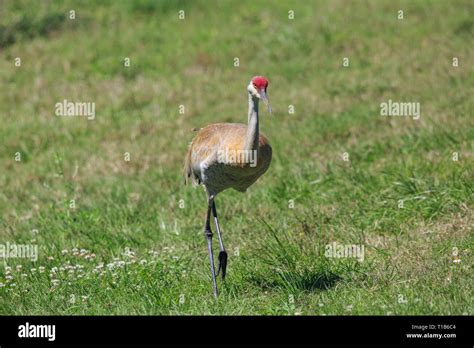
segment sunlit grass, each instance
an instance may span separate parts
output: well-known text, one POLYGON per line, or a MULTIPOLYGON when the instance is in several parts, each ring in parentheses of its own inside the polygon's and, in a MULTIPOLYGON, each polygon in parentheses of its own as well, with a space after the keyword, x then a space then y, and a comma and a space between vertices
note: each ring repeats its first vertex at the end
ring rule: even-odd
POLYGON ((472 35, 472 2, 370 1, 365 6, 347 2, 227 1, 214 4, 202 1, 41 1, 4 1, 0 6, 0 95, 1 139, 0 204, 0 243, 38 244, 39 260, 11 259, 0 269, 0 314, 280 314, 289 315, 378 314, 473 314, 472 269, 474 99, 473 48, 467 43, 472 35), (231 190, 218 195, 216 201, 229 258, 228 277, 217 302, 212 297, 210 273, 203 229, 206 205, 204 191, 183 186, 182 161, 194 129, 213 122, 246 122, 246 85, 253 74, 267 75, 274 115, 261 114, 261 129, 270 139, 274 155, 270 169, 245 195, 231 190), (55 117, 54 104, 65 99, 96 102, 96 119, 55 117), (388 99, 421 102, 421 119, 380 117, 380 104, 388 99), (325 257, 325 245, 332 243, 365 245, 365 260, 325 257), (396 20, 398 8, 404 8, 405 20, 396 20), (350 67, 342 67, 342 57, 350 57, 350 67), (181 8, 187 13, 184 22, 177 18, 181 8), (460 67, 452 67, 452 57, 459 57, 460 67), (71 9, 76 11, 75 21, 66 17, 71 9), (288 20, 288 10, 295 10, 295 20, 288 20), (21 57, 22 67, 14 67, 15 57, 21 57), (131 67, 123 67, 124 57, 131 59, 131 67), (240 58, 240 67, 234 67, 234 57, 240 58), (180 115, 178 105, 184 105, 186 112, 180 115), (124 160, 125 151, 131 154, 130 162, 124 160), (18 151, 22 161, 14 161, 18 151), (296 113, 287 112, 292 104, 296 113))

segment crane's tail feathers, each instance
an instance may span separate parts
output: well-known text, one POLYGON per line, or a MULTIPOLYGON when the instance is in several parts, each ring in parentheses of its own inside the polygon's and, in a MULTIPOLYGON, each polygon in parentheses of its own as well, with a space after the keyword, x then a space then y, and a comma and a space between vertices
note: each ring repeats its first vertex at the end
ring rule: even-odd
POLYGON ((190 181, 194 187, 195 186, 201 183, 201 182, 198 176, 194 173, 191 162, 191 158, 192 154, 191 147, 192 144, 190 144, 188 151, 185 158, 184 169, 184 184, 187 185, 190 181))
POLYGON ((185 158, 184 169, 184 181, 185 185, 187 185, 189 181, 189 180, 193 175, 191 163, 191 146, 190 146, 187 153, 185 158))

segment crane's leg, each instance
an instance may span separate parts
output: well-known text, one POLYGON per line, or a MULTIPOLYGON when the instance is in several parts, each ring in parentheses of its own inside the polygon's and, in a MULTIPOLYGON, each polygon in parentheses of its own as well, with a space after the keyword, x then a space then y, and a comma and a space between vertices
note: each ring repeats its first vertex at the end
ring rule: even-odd
POLYGON ((218 238, 220 246, 220 250, 218 258, 218 265, 217 274, 218 276, 222 268, 222 280, 224 280, 225 279, 227 263, 227 253, 224 247, 220 229, 218 221, 217 213, 214 199, 212 202, 212 212, 218 236, 218 238))
POLYGON ((213 282, 214 295, 217 299, 218 293, 218 289, 217 289, 215 269, 214 264, 214 260, 212 246, 212 238, 213 234, 210 227, 210 219, 211 209, 213 202, 214 197, 211 195, 208 199, 208 206, 205 225, 205 229, 204 233, 207 240, 208 246, 208 250, 213 282))

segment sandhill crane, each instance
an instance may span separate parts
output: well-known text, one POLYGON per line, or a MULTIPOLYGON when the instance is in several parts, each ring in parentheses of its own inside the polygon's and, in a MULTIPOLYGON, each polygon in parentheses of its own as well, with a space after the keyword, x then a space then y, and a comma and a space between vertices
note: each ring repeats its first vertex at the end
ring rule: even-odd
POLYGON ((207 212, 204 230, 208 245, 208 249, 213 285, 214 295, 217 299, 218 293, 216 278, 221 270, 222 280, 226 278, 227 254, 223 243, 216 210, 215 198, 218 193, 228 188, 233 188, 244 193, 269 167, 272 156, 272 149, 266 137, 259 133, 259 100, 263 100, 271 114, 271 109, 266 93, 268 85, 267 79, 261 76, 255 76, 250 82, 247 88, 249 96, 248 119, 248 125, 233 123, 218 123, 209 125, 199 131, 191 143, 187 152, 184 164, 185 184, 190 178, 194 185, 203 183, 207 196, 207 212), (210 214, 212 212, 220 246, 217 274, 215 271, 212 244, 212 233, 210 225, 210 214))

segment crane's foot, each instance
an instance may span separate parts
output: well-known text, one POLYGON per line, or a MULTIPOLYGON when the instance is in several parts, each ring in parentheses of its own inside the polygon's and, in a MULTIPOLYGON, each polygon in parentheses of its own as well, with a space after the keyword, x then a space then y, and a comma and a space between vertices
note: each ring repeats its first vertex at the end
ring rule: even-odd
POLYGON ((224 280, 226 275, 227 259, 228 256, 226 251, 225 250, 221 250, 218 257, 218 265, 217 274, 216 273, 217 277, 222 269, 222 275, 221 273, 222 280, 224 280))

